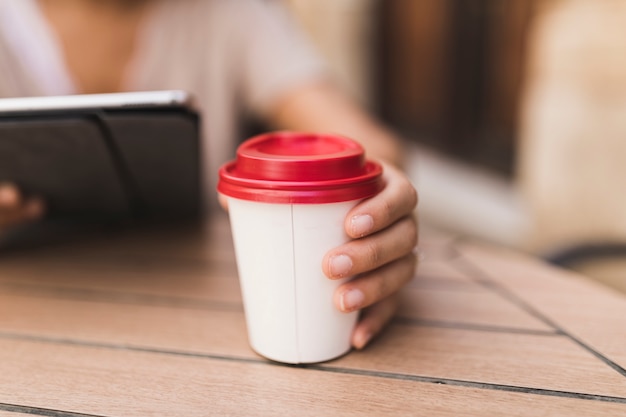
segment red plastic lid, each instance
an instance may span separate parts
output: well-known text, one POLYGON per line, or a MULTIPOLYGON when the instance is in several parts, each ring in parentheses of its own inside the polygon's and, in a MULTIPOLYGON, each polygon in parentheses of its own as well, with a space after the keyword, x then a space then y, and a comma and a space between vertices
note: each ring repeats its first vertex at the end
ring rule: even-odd
POLYGON ((361 145, 347 138, 335 135, 288 132, 276 132, 256 136, 246 141, 238 148, 236 160, 230 162, 221 167, 219 175, 218 191, 227 196, 247 200, 272 203, 315 204, 356 200, 373 196, 382 189, 382 167, 374 162, 365 160, 364 151, 361 145))

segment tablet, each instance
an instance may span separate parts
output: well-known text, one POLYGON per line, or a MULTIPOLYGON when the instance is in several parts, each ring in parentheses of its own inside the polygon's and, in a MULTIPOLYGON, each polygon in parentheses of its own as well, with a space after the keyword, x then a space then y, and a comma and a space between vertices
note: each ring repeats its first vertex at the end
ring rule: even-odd
POLYGON ((143 221, 191 218, 201 213, 200 182, 200 121, 190 95, 183 91, 152 91, 144 92, 0 99, 0 182, 15 183, 24 194, 41 196, 45 200, 48 220, 89 221, 143 221))
POLYGON ((168 90, 164 91, 153 91, 131 92, 100 94, 87 94, 77 95, 8 98, 0 99, 0 114, 5 115, 10 114, 34 112, 39 113, 44 112, 103 109, 115 109, 134 108, 153 109, 175 107, 193 108, 193 101, 191 95, 185 91, 177 90, 168 90))

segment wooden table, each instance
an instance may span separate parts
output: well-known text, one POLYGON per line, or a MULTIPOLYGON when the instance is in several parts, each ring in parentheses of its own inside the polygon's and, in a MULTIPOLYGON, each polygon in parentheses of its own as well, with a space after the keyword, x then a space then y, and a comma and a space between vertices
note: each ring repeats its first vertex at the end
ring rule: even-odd
POLYGON ((366 349, 327 363, 305 366, 285 366, 262 359, 249 349, 227 219, 216 216, 212 222, 198 229, 124 234, 4 255, 0 260, 0 415, 83 416, 205 416, 209 415, 334 416, 422 415, 434 416, 551 415, 577 416, 626 415, 626 298, 591 282, 523 256, 442 235, 427 236, 423 239, 420 272, 403 293, 403 304, 394 322, 366 349))

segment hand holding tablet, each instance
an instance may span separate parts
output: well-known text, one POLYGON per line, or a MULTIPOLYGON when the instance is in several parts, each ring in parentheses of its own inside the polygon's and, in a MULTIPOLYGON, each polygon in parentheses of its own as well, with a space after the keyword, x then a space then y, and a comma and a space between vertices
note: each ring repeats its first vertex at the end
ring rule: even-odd
POLYGON ((23 223, 39 219, 44 213, 45 210, 43 201, 39 198, 33 197, 27 199, 22 196, 17 187, 8 183, 0 184, 0 233, 5 229, 23 223))
POLYGON ((44 201, 47 219, 70 221, 134 221, 192 218, 201 212, 200 186, 199 117, 192 107, 189 95, 180 91, 149 92, 6 99, 0 100, 0 184, 10 184, 0 196, 0 230, 8 225, 35 218, 42 210, 41 202, 32 199, 37 196, 44 201))

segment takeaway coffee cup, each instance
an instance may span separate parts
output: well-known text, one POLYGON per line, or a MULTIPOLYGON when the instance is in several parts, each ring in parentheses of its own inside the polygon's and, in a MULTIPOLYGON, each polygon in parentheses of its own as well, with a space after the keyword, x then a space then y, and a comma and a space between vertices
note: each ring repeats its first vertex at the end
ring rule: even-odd
POLYGON ((278 132, 255 136, 238 147, 237 158, 221 167, 218 192, 227 197, 250 345, 260 355, 273 360, 288 363, 310 363, 330 360, 350 350, 350 338, 359 312, 343 313, 334 306, 333 297, 335 289, 349 278, 331 281, 322 272, 322 260, 325 252, 349 240, 344 231, 344 221, 348 211, 360 201, 378 193, 383 186, 381 165, 365 159, 363 147, 351 140, 337 135, 278 132))

